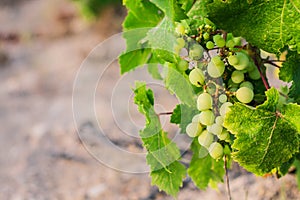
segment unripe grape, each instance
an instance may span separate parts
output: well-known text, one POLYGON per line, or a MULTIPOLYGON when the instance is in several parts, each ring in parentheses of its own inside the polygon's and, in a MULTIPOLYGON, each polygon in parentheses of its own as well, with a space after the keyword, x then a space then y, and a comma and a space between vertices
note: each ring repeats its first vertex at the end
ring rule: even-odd
POLYGON ((214 113, 210 110, 205 110, 207 111, 202 111, 200 114, 199 119, 201 123, 202 124, 207 126, 213 124, 215 119, 214 113))
POLYGON ((206 44, 206 48, 210 50, 211 49, 213 49, 215 45, 214 44, 212 41, 208 41, 206 44))
POLYGON ((224 140, 227 139, 227 138, 229 134, 229 132, 225 129, 223 129, 221 133, 217 135, 220 140, 224 140))
POLYGON ((201 94, 198 97, 197 102, 197 106, 198 110, 202 111, 207 110, 212 108, 213 99, 212 99, 211 95, 205 92, 201 94))
POLYGON ((236 55, 239 61, 240 62, 236 65, 234 65, 234 69, 235 68, 238 70, 242 70, 246 69, 249 64, 249 60, 248 55, 244 54, 246 53, 241 52, 237 52, 236 55))
POLYGON ((223 148, 221 144, 217 142, 213 142, 209 147, 209 153, 212 158, 217 159, 221 158, 223 155, 223 148))
POLYGON ((225 103, 227 100, 227 96, 225 94, 221 94, 219 97, 219 102, 221 103, 225 103))
POLYGON ((192 119, 192 122, 195 123, 200 123, 200 114, 195 115, 192 119))
POLYGON ((221 133, 223 129, 224 128, 220 125, 215 123, 210 126, 210 130, 209 131, 215 135, 221 134, 221 133))
POLYGON ((215 35, 214 37, 213 35, 213 40, 217 47, 218 46, 220 48, 224 47, 226 43, 226 42, 222 36, 220 35, 215 35))
POLYGON ((202 125, 198 123, 193 123, 193 122, 189 124, 188 124, 186 128, 186 132, 189 137, 195 137, 199 135, 202 131, 202 125))
POLYGON ((224 122, 224 118, 222 116, 218 116, 218 118, 217 116, 215 120, 216 124, 220 124, 218 125, 222 126, 224 122))
POLYGON ((235 44, 235 46, 241 46, 241 37, 234 37, 233 40, 235 44))
POLYGON ((226 47, 231 48, 233 48, 235 46, 235 42, 233 40, 230 40, 226 41, 226 47))
POLYGON ((233 66, 238 64, 239 62, 239 60, 237 56, 235 55, 230 55, 228 58, 228 60, 229 64, 233 66))
POLYGON ((177 66, 180 71, 186 71, 188 68, 189 67, 189 63, 185 60, 180 60, 177 66))
POLYGON ((249 76, 252 80, 259 80, 260 78, 260 73, 256 67, 253 71, 248 72, 249 76))
POLYGON ((220 110, 221 117, 222 115, 224 117, 226 113, 230 111, 230 106, 234 105, 230 102, 225 102, 225 103, 221 105, 220 110))
POLYGON ((175 29, 175 32, 180 35, 184 35, 185 33, 185 27, 183 25, 179 23, 179 25, 178 23, 175 29))
POLYGON ((244 81, 246 82, 242 82, 240 85, 240 87, 247 87, 251 89, 252 91, 254 88, 254 87, 252 83, 248 81, 244 81))
POLYGON ((202 70, 198 69, 199 68, 195 68, 190 72, 189 77, 189 79, 192 84, 198 87, 200 87, 204 84, 205 78, 204 74, 203 74, 202 70))
POLYGON ((217 56, 216 56, 208 63, 207 70, 208 74, 213 78, 217 78, 221 77, 225 70, 225 65, 223 61, 217 56))
POLYGON ((244 73, 243 73, 240 71, 235 70, 232 74, 231 77, 231 78, 233 82, 239 84, 237 83, 241 83, 244 79, 244 73))
POLYGON ((236 93, 236 97, 240 102, 245 103, 249 103, 253 100, 254 96, 253 90, 249 89, 251 88, 246 87, 242 87, 238 89, 236 93))
POLYGON ((203 55, 203 51, 204 51, 202 46, 198 44, 194 44, 190 50, 189 53, 189 57, 194 60, 199 60, 203 55))
POLYGON ((208 149, 212 143, 214 138, 214 137, 211 133, 206 130, 205 130, 198 136, 198 140, 199 144, 208 149))
POLYGON ((183 48, 185 45, 185 40, 182 38, 178 38, 176 39, 177 45, 178 48, 183 48))

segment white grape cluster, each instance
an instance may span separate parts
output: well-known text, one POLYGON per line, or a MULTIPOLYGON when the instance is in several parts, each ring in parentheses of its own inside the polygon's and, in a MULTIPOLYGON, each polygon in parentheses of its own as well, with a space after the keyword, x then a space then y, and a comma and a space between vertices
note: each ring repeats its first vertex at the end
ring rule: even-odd
MULTIPOLYGON (((233 106, 232 102, 238 101, 247 104, 253 101, 254 95, 253 91, 254 87, 251 81, 260 79, 260 73, 246 51, 234 47, 241 45, 241 38, 232 36, 232 34, 226 34, 226 37, 219 33, 211 35, 205 32, 202 37, 205 42, 207 51, 225 49, 226 54, 222 55, 218 54, 210 58, 209 62, 203 67, 198 68, 197 66, 190 70, 189 75, 189 80, 195 87, 203 87, 204 91, 197 97, 197 107, 200 113, 194 116, 191 123, 187 125, 186 130, 187 135, 193 138, 197 137, 200 145, 207 149, 211 157, 215 159, 219 159, 223 157, 224 152, 222 144, 231 140, 231 135, 223 126, 225 114, 230 110, 230 106, 233 106), (227 80, 224 83, 219 81, 222 78, 227 80)), ((185 29, 183 26, 177 26, 176 31, 180 35, 175 46, 175 52, 179 53, 182 48, 188 47, 188 59, 198 61, 203 58, 205 50, 199 43, 186 44, 187 39, 184 39, 185 29)), ((189 62, 183 58, 178 64, 178 69, 183 72, 187 71, 189 67, 189 62)))

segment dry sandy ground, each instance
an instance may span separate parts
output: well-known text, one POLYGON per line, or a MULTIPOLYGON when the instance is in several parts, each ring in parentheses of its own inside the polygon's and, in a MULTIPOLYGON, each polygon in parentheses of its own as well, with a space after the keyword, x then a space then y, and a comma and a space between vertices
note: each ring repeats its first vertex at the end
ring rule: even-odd
MULTIPOLYGON (((137 113, 136 108, 132 103, 130 88, 137 77, 151 81, 141 69, 131 75, 120 77, 116 60, 111 59, 124 45, 119 37, 112 39, 89 56, 81 69, 80 66, 91 50, 102 41, 121 30, 120 26, 122 19, 114 9, 107 9, 98 22, 89 24, 80 17, 75 6, 66 0, 33 0, 29 1, 0 1, 0 34, 7 39, 0 41, 0 81, 0 200, 56 200, 109 199, 172 199, 150 185, 150 179, 147 173, 131 173, 147 171, 143 151, 137 138, 137 130, 143 126, 143 118, 137 113), (75 88, 74 111, 72 107, 72 95, 74 82, 75 88), (75 77, 79 71, 79 79, 75 77)), ((289 175, 279 181, 272 178, 259 178, 245 172, 236 166, 230 173, 232 195, 235 200, 284 199, 300 199, 294 177, 289 175)), ((212 190, 200 191, 187 179, 185 186, 179 194, 178 199, 182 200, 195 199, 226 199, 226 191, 222 183, 218 191, 212 190)), ((158 83, 151 82, 158 97, 157 110, 170 110, 176 101, 162 89, 158 83)), ((175 127, 166 127, 173 133, 175 127)), ((169 120, 164 117, 163 122, 169 120)))

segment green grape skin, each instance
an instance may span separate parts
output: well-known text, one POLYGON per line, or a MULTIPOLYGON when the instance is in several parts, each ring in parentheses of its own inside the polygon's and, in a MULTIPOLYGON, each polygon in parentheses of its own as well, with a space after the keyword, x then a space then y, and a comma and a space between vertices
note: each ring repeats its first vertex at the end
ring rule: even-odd
POLYGON ((218 39, 222 38, 222 36, 218 34, 216 35, 214 35, 213 38, 214 43, 216 43, 216 40, 220 40, 218 39))
POLYGON ((221 94, 218 99, 219 99, 220 104, 221 103, 225 103, 227 100, 227 95, 223 94, 221 94))
POLYGON ((225 70, 225 66, 224 62, 219 59, 222 63, 218 62, 220 61, 215 61, 216 59, 215 60, 213 59, 219 56, 217 56, 215 57, 208 63, 207 70, 208 74, 213 78, 218 78, 222 76, 225 70))
POLYGON ((254 96, 253 90, 249 89, 251 88, 246 87, 243 87, 239 88, 236 92, 236 98, 241 102, 246 104, 251 102, 253 100, 254 96))
POLYGON ((252 91, 254 88, 254 87, 252 83, 248 81, 244 81, 246 82, 242 82, 240 85, 240 87, 247 87, 251 89, 252 91))
POLYGON ((223 148, 221 144, 217 142, 213 142, 209 147, 209 153, 212 158, 216 159, 216 160, 221 158, 222 157, 224 152, 223 148))
POLYGON ((234 37, 233 40, 235 44, 235 46, 241 46, 242 45, 241 42, 241 37, 234 37))
POLYGON ((190 72, 189 77, 189 79, 192 84, 198 87, 200 87, 204 84, 205 80, 205 77, 202 71, 203 70, 197 69, 199 68, 195 68, 190 72))
POLYGON ((189 57, 194 60, 198 60, 203 57, 203 54, 204 50, 202 46, 198 44, 194 44, 191 48, 189 52, 189 57))
POLYGON ((197 99, 197 107, 199 111, 202 111, 211 109, 212 107, 213 100, 211 95, 205 92, 201 94, 200 94, 197 99))
POLYGON ((213 40, 217 47, 218 46, 220 48, 224 47, 226 43, 226 42, 222 36, 220 35, 215 35, 214 37, 213 35, 213 40))
POLYGON ((226 47, 230 48, 234 48, 235 44, 234 40, 229 40, 227 41, 226 42, 226 47))
POLYGON ((210 38, 210 34, 206 32, 203 34, 203 39, 206 40, 208 40, 210 38))
POLYGON ((192 119, 192 122, 195 123, 200 123, 200 119, 198 118, 200 118, 200 114, 195 115, 192 119))
POLYGON ((182 38, 178 38, 176 39, 177 45, 175 45, 179 48, 183 48, 185 45, 185 40, 182 38))
POLYGON ((258 80, 262 77, 260 77, 260 73, 256 67, 253 71, 248 72, 249 77, 253 80, 258 80))
POLYGON ((215 123, 211 125, 209 129, 209 132, 213 133, 215 135, 221 134, 221 133, 223 129, 224 128, 220 125, 215 123))
POLYGON ((198 137, 198 141, 200 145, 208 149, 213 142, 214 137, 211 133, 206 130, 204 130, 198 137))
POLYGON ((197 123, 193 123, 193 122, 189 124, 188 124, 186 128, 186 132, 188 136, 194 138, 192 137, 196 137, 202 132, 202 128, 203 129, 201 124, 197 123))
POLYGON ((221 140, 226 140, 228 138, 229 132, 225 129, 223 129, 221 133, 216 136, 221 140))
POLYGON ((233 82, 238 84, 242 82, 243 80, 244 82, 244 77, 245 79, 244 75, 245 74, 240 71, 236 70, 232 73, 231 78, 233 82))
POLYGON ((230 102, 225 102, 225 103, 221 105, 220 110, 221 117, 222 115, 223 117, 227 114, 226 113, 230 111, 230 106, 234 105, 230 102))
POLYGON ((221 126, 223 126, 224 120, 225 119, 221 116, 217 116, 215 120, 215 123, 221 126))
POLYGON ((180 35, 184 35, 185 33, 185 27, 183 25, 179 23, 179 25, 178 23, 175 29, 175 32, 180 35))
POLYGON ((231 65, 237 70, 243 70, 247 68, 250 62, 248 57, 245 53, 241 52, 237 52, 236 55, 232 55, 228 57, 228 61, 230 65, 231 65))
POLYGON ((208 125, 212 125, 214 122, 215 118, 214 113, 210 110, 204 110, 206 111, 202 111, 200 114, 199 119, 201 124, 208 126, 208 125))
POLYGON ((237 56, 235 55, 230 55, 228 58, 228 63, 233 66, 236 65, 238 65, 239 61, 237 56))
POLYGON ((186 71, 188 69, 189 65, 189 63, 185 60, 180 60, 177 66, 177 68, 181 71, 186 71))
POLYGON ((206 44, 206 48, 210 50, 211 49, 213 49, 215 45, 214 44, 212 41, 208 41, 206 44))
POLYGON ((222 58, 218 56, 214 56, 213 58, 212 56, 211 62, 215 65, 219 67, 221 67, 225 66, 224 62, 220 59, 222 58))

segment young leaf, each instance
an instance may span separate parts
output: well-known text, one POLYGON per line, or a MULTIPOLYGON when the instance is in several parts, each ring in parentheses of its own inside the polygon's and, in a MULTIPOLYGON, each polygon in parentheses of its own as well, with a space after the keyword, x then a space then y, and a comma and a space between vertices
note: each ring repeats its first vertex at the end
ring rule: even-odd
POLYGON ((138 107, 140 112, 145 115, 146 119, 146 127, 139 132, 143 142, 143 146, 147 149, 147 154, 146 158, 151 170, 152 184, 158 185, 159 189, 163 190, 167 193, 174 196, 178 193, 179 189, 182 185, 182 180, 185 175, 185 167, 177 160, 180 159, 180 153, 178 147, 167 137, 167 133, 162 130, 161 124, 159 118, 155 112, 153 105, 154 105, 154 98, 153 93, 149 88, 147 91, 145 83, 137 82, 136 85, 136 89, 134 90, 135 96, 134 100, 138 107))
POLYGON ((192 144, 191 148, 193 152, 193 156, 191 161, 190 166, 188 169, 188 174, 192 179, 196 186, 201 189, 205 189, 211 181, 212 182, 219 182, 223 181, 223 177, 225 174, 224 165, 224 161, 222 160, 217 161, 207 154, 207 150, 204 148, 199 144, 197 139, 195 139, 192 144))
POLYGON ((231 107, 231 111, 226 115, 224 125, 231 133, 235 134, 236 138, 232 146, 233 150, 232 156, 235 161, 239 162, 239 164, 249 171, 258 175, 263 175, 271 172, 274 168, 279 168, 299 151, 299 134, 300 130, 296 123, 292 118, 300 115, 300 106, 293 104, 289 104, 283 107, 281 111, 273 111, 278 101, 278 93, 276 89, 272 88, 267 93, 266 91, 267 100, 264 104, 254 109, 243 104, 237 103, 231 107), (239 116, 235 114, 239 112, 239 116))
POLYGON ((295 52, 289 51, 286 60, 283 64, 282 68, 280 68, 280 79, 287 82, 293 81, 292 86, 290 92, 290 97, 294 98, 296 102, 300 104, 300 54, 298 54, 295 52))
POLYGON ((208 18, 214 22, 220 28, 232 33, 236 36, 242 36, 250 43, 266 51, 273 53, 278 53, 286 46, 296 50, 300 53, 300 5, 299 1, 293 0, 276 0, 270 1, 262 0, 248 1, 232 0, 228 1, 220 0, 204 0, 206 11, 208 14, 208 18))

